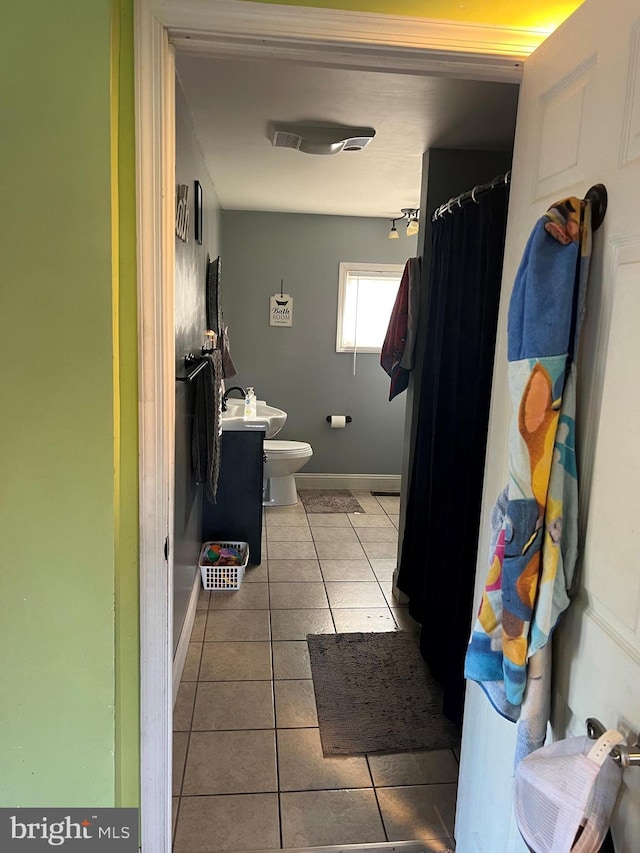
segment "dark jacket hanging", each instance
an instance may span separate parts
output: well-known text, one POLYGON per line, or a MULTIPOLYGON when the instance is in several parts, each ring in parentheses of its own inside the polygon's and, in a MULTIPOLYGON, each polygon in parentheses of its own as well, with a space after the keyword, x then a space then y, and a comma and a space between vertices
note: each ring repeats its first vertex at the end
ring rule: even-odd
POLYGON ((420 393, 416 446, 411 470, 398 587, 410 597, 409 612, 422 626, 420 640, 421 651, 434 677, 444 686, 444 713, 455 722, 461 723, 464 700, 464 658, 470 630, 486 441, 507 212, 508 186, 503 183, 433 222, 430 280, 425 306, 421 308, 426 344, 422 373, 416 380, 420 393))

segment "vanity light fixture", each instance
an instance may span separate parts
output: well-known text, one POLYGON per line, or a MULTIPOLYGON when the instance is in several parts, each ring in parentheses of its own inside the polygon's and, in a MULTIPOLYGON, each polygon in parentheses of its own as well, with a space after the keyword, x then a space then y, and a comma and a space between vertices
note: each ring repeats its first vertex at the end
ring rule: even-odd
POLYGON ((391 219, 391 228, 387 238, 392 239, 396 239, 399 237, 399 233, 396 227, 396 222, 402 220, 407 220, 406 231, 407 236, 412 236, 418 233, 419 227, 419 209, 411 208, 403 208, 401 217, 391 219))
POLYGON ((419 209, 405 208, 401 211, 407 220, 406 232, 407 236, 412 236, 418 233, 419 227, 419 209))

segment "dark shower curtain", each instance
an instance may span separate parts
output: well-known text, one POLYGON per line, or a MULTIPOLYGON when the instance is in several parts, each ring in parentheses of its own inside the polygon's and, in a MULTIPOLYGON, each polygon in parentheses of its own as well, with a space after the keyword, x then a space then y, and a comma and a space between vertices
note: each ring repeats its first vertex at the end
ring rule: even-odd
POLYGON ((503 182, 433 222, 430 279, 420 323, 427 342, 421 376, 414 377, 420 393, 417 433, 410 479, 398 587, 410 597, 409 612, 421 625, 420 647, 433 675, 444 687, 443 713, 460 725, 464 700, 464 656, 470 633, 477 544, 497 319, 506 224, 508 186, 503 182))

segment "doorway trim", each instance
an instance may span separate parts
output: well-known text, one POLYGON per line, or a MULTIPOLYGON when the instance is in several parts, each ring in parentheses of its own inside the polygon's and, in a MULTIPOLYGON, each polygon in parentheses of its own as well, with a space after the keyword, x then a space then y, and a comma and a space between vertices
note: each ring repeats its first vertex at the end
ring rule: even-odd
POLYGON ((175 108, 175 62, 172 41, 196 51, 242 58, 284 58, 332 67, 519 83, 523 60, 548 33, 483 28, 404 17, 265 5, 237 0, 219 0, 207 5, 197 0, 137 0, 135 8, 135 75, 139 393, 140 665, 140 827, 143 851, 170 853, 172 830, 172 683, 174 427, 175 423, 174 286, 175 108))

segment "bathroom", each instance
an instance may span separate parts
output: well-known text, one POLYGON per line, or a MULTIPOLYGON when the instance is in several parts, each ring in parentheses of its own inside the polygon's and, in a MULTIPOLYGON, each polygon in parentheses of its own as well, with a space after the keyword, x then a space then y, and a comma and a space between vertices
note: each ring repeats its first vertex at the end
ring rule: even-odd
MULTIPOLYGON (((220 257, 220 299, 236 373, 226 386, 254 387, 258 398, 286 411, 288 418, 277 439, 307 442, 314 452, 297 479, 300 488, 347 488, 355 491, 365 512, 378 516, 379 530, 368 542, 347 522, 346 532, 336 530, 331 544, 315 529, 313 539, 332 560, 359 560, 362 546, 370 563, 361 602, 341 605, 354 621, 342 623, 342 630, 359 630, 366 609, 392 628, 407 615, 390 596, 396 549, 400 499, 370 496, 371 491, 398 493, 408 445, 405 429, 406 394, 389 401, 389 379, 381 369, 377 352, 336 353, 338 278, 340 262, 399 264, 420 253, 421 235, 408 236, 398 221, 399 239, 389 240, 390 219, 404 207, 420 206, 422 153, 435 138, 444 147, 506 148, 502 151, 454 151, 438 192, 462 191, 482 167, 481 181, 505 169, 515 116, 516 87, 507 84, 451 83, 459 97, 459 110, 470 113, 467 126, 449 131, 459 118, 445 112, 441 127, 416 130, 411 152, 381 172, 370 187, 369 208, 354 185, 342 179, 337 196, 319 192, 322 203, 314 211, 296 178, 280 168, 276 176, 257 177, 250 169, 250 146, 244 168, 248 174, 243 183, 241 157, 227 163, 224 134, 216 133, 221 115, 234 115, 233 101, 254 107, 267 88, 253 63, 236 63, 233 78, 240 90, 226 91, 229 72, 219 61, 177 56, 179 84, 176 91, 177 184, 192 186, 195 179, 202 187, 202 242, 176 240, 176 372, 183 376, 185 353, 198 352, 204 341, 206 259, 220 257), (291 327, 269 326, 269 299, 282 291, 294 299, 291 327), (249 200, 251 188, 271 184, 271 207, 249 200), (202 84, 218 109, 209 115, 196 94, 202 84), (349 414, 352 422, 333 430, 326 417, 349 414), (393 200, 372 204, 388 184, 396 189, 393 200), (377 216, 366 215, 366 209, 380 210, 380 203, 387 205, 377 216), (475 121, 482 110, 491 120, 475 121), (238 194, 236 201, 228 201, 231 189, 238 194)), ((184 717, 196 711, 195 688, 183 684, 195 674, 208 640, 205 612, 194 601, 194 570, 201 538, 202 497, 192 481, 190 468, 191 398, 187 383, 178 383, 176 401, 176 529, 174 635, 177 662, 185 660, 182 689, 176 709, 184 717), (194 632, 185 640, 183 627, 192 613, 194 632)), ((312 537, 298 507, 274 509, 286 518, 293 541, 281 541, 280 530, 267 555, 276 559, 275 570, 283 572, 288 564, 308 570, 307 599, 300 609, 321 609, 313 601, 317 566, 311 566, 312 537)), ((401 105, 426 97, 423 80, 392 80, 385 100, 378 97, 378 117, 395 100, 401 105)), ((274 87, 280 94, 271 117, 282 118, 287 97, 301 110, 299 99, 311 79, 308 68, 286 92, 287 73, 280 66, 274 87)), ((318 185, 328 168, 345 168, 339 157, 313 158, 295 151, 273 151, 292 165, 301 157, 318 185)), ((349 72, 325 72, 320 88, 324 99, 349 81, 349 72)), ((176 767, 184 771, 188 737, 183 729, 175 733, 176 767)), ((440 757, 443 787, 448 797, 455 778, 450 755, 440 757)), ((245 595, 267 585, 265 556, 261 567, 251 570, 254 583, 245 583, 245 595)), ((376 76, 358 74, 358 90, 375 101, 376 76)), ((433 837, 434 850, 445 850, 451 833, 450 819, 433 837)), ((185 787, 179 814, 194 804, 185 787)), ((265 131, 261 121, 255 138, 264 145, 265 131)), ((216 787, 198 792, 228 797, 216 787)), ((345 158, 365 158, 366 151, 341 155, 345 158)), ((301 639, 291 634, 283 638, 296 645, 301 639)), ((269 521, 263 552, 269 547, 269 521)), ((350 840, 343 834, 335 843, 350 840)), ((444 85, 438 97, 447 97, 444 85)))

